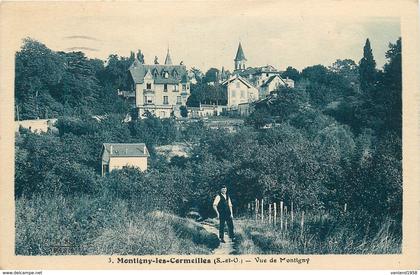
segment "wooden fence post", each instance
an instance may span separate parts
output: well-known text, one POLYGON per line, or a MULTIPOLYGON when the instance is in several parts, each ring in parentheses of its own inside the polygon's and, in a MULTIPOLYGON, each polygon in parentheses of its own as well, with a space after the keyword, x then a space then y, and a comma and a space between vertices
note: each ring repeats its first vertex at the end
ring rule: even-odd
POLYGON ((301 234, 303 234, 304 222, 304 216, 305 212, 303 211, 302 210, 301 221, 301 234))
POLYGON ((344 206, 344 212, 348 211, 347 210, 347 203, 345 203, 344 206))
POLYGON ((277 206, 275 202, 273 203, 274 213, 274 225, 276 225, 277 215, 277 206))
POLYGON ((280 229, 283 230, 283 201, 280 201, 280 229))
POLYGON ((265 200, 261 199, 261 220, 264 221, 264 201, 265 200))
POLYGON ((294 217, 294 213, 293 200, 291 203, 291 225, 293 228, 294 217))
POLYGON ((285 219, 285 229, 287 232, 288 221, 287 216, 285 219))
POLYGON ((269 215, 269 224, 271 224, 272 220, 272 205, 270 202, 269 207, 269 211, 268 209, 269 213, 268 212, 269 215))
POLYGON ((255 218, 257 221, 258 217, 258 199, 255 199, 255 218))
POLYGON ((284 206, 284 210, 285 222, 285 229, 287 232, 288 223, 288 219, 287 215, 288 211, 286 210, 288 210, 287 206, 284 206))

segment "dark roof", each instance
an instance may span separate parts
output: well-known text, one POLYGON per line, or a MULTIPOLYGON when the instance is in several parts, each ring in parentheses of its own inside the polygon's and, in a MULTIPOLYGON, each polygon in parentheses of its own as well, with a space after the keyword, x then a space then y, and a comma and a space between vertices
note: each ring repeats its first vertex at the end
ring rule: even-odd
POLYGON ((276 69, 272 66, 270 65, 266 65, 268 66, 254 67, 248 67, 247 69, 239 71, 239 74, 242 76, 255 75, 265 73, 269 73, 280 74, 281 72, 276 69))
POLYGON ((185 65, 159 65, 161 64, 147 65, 141 64, 138 62, 134 61, 132 65, 130 66, 129 71, 134 82, 140 84, 144 83, 144 77, 149 70, 150 70, 156 84, 178 84, 181 82, 187 82, 187 71, 185 65), (164 72, 168 72, 168 78, 164 78, 164 72))
POLYGON ((286 84, 284 80, 278 75, 272 75, 274 76, 270 76, 261 86, 261 87, 265 87, 269 85, 276 77, 280 77, 278 78, 285 84, 286 84))
POLYGON ((240 61, 245 60, 246 62, 247 58, 246 60, 242 47, 240 42, 237 50, 236 56, 234 60, 235 61, 240 61))
POLYGON ((145 144, 143 143, 104 143, 103 146, 107 153, 112 157, 148 157, 149 153, 145 144))
POLYGON ((254 87, 249 81, 238 75, 235 75, 235 76, 229 79, 224 81, 223 83, 222 81, 222 86, 227 86, 227 84, 232 82, 233 81, 237 79, 243 83, 247 86, 249 87, 247 88, 254 87))

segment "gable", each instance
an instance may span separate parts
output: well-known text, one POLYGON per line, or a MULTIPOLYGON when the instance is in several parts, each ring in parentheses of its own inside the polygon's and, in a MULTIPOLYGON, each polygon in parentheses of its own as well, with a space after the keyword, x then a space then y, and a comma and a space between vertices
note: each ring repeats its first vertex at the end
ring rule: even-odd
POLYGON ((185 65, 162 65, 158 64, 154 65, 147 65, 134 63, 130 66, 129 71, 133 79, 136 84, 143 84, 144 80, 149 70, 153 79, 155 84, 173 84, 186 83, 188 82, 187 71, 185 65))

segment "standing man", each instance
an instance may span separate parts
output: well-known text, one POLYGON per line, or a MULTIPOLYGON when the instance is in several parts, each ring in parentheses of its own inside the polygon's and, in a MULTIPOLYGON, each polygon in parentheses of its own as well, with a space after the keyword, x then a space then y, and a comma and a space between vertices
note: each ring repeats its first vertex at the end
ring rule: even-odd
POLYGON ((215 211, 220 222, 219 225, 219 234, 220 242, 224 243, 224 232, 225 222, 227 223, 229 236, 232 241, 234 240, 233 218, 233 213, 231 200, 227 193, 227 187, 224 185, 222 185, 219 194, 215 198, 213 204, 213 208, 215 211))

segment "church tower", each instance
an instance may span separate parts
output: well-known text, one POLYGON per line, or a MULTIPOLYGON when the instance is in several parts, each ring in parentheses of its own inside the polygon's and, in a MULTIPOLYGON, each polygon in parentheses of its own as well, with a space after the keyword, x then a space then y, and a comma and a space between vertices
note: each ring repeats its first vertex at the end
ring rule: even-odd
POLYGON ((246 59, 240 42, 237 51, 236 56, 234 60, 235 66, 235 70, 242 70, 246 69, 246 66, 245 61, 247 61, 247 59, 246 59))

